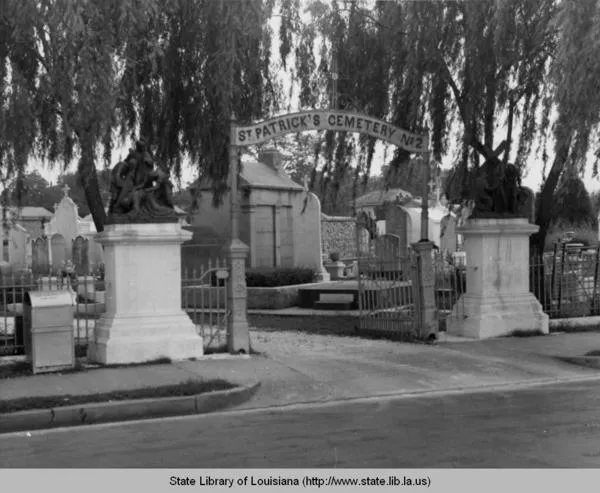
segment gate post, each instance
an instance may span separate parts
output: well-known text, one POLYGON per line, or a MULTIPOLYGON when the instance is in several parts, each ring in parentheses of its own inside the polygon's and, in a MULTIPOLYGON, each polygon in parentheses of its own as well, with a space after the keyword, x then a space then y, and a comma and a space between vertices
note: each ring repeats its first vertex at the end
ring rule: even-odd
POLYGON ((420 338, 429 338, 433 333, 436 337, 439 329, 435 297, 435 272, 432 254, 433 250, 433 242, 426 240, 422 240, 419 242, 413 243, 412 246, 417 256, 417 263, 418 289, 419 303, 415 304, 420 312, 418 319, 420 323, 419 325, 418 332, 420 338))
MULTIPOLYGON (((248 355, 250 351, 249 332, 246 309, 247 305, 246 268, 246 260, 249 249, 239 238, 239 215, 240 211, 238 187, 239 157, 235 146, 229 145, 229 178, 231 235, 230 242, 226 249, 229 262, 229 277, 227 287, 227 299, 230 312, 227 321, 227 335, 228 349, 231 354, 244 353, 248 355)), ((232 117, 232 142, 234 134, 235 121, 232 117)))
POLYGON ((239 240, 233 240, 226 248, 229 264, 229 278, 227 284, 227 301, 230 313, 227 319, 227 340, 229 353, 234 354, 243 353, 248 355, 250 351, 249 344, 249 331, 247 319, 247 292, 245 274, 246 276, 246 259, 249 249, 244 243, 239 240))

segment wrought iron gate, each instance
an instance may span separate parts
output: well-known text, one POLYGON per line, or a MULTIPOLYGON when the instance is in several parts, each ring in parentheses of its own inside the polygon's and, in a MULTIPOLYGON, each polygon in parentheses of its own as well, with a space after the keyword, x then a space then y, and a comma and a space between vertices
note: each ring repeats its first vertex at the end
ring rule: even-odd
POLYGON ((227 284, 230 280, 229 268, 225 260, 219 259, 213 260, 209 259, 207 265, 202 265, 197 269, 182 269, 182 302, 183 308, 188 314, 196 326, 197 332, 203 336, 205 352, 214 352, 225 347, 227 340, 227 322, 230 312, 227 296, 227 284))
POLYGON ((398 338, 411 338, 416 334, 419 326, 420 306, 420 295, 417 256, 409 250, 407 255, 401 245, 400 237, 393 235, 378 235, 367 217, 361 216, 357 223, 357 274, 359 297, 359 330, 368 333, 379 333, 398 338))

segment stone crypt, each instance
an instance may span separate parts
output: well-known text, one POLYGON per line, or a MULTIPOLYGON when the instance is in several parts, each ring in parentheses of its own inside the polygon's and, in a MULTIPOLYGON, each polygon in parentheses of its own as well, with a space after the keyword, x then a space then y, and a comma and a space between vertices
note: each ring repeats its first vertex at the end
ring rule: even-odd
POLYGON ((526 216, 526 194, 521 189, 519 172, 513 164, 508 164, 500 177, 501 164, 494 167, 488 162, 481 167, 472 190, 475 208, 471 216, 457 231, 463 235, 467 261, 466 280, 466 293, 462 295, 447 322, 447 332, 451 335, 481 339, 509 335, 517 331, 549 333, 549 318, 536 298, 529 290, 529 237, 538 231, 539 226, 530 224, 526 216))
POLYGON ((144 142, 140 140, 125 160, 116 164, 111 173, 111 201, 104 231, 96 235, 96 240, 104 246, 106 290, 106 311, 98 322, 88 349, 89 359, 104 364, 141 362, 165 357, 176 360, 203 356, 203 341, 189 317, 181 308, 181 272, 180 245, 191 238, 192 233, 182 230, 171 200, 171 185, 166 172, 154 165, 144 142))

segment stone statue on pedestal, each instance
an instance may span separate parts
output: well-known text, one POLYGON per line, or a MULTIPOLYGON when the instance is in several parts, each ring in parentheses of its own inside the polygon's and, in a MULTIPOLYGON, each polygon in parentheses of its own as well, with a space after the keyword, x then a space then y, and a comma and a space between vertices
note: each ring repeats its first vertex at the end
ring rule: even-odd
POLYGON ((111 197, 108 214, 107 224, 140 223, 154 223, 177 222, 178 218, 173 207, 172 196, 172 185, 170 181, 168 172, 159 167, 155 167, 151 156, 146 147, 146 142, 142 139, 136 142, 135 148, 131 149, 126 159, 116 164, 111 172, 110 185, 111 197))
POLYGON ((521 185, 521 179, 519 170, 514 164, 508 163, 505 167, 499 162, 494 160, 485 162, 475 173, 470 193, 474 203, 474 207, 471 217, 475 218, 492 217, 516 217, 521 216, 528 217, 524 210, 526 194, 521 185))

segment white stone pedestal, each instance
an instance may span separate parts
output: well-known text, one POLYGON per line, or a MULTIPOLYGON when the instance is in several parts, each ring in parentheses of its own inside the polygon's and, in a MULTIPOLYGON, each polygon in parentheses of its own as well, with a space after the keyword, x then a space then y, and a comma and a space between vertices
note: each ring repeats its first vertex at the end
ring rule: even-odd
POLYGON ((524 218, 509 219, 469 219, 466 225, 458 229, 465 239, 467 292, 459 299, 447 321, 447 331, 449 335, 468 337, 480 339, 508 335, 516 331, 534 331, 549 332, 549 317, 544 312, 536 297, 529 291, 529 236, 537 231, 539 227, 531 224, 524 218))
POLYGON ((96 241, 104 245, 106 296, 106 310, 96 325, 93 340, 88 347, 88 356, 91 360, 105 364, 130 363, 147 361, 165 357, 174 360, 203 356, 203 339, 197 334, 193 323, 181 307, 181 270, 180 245, 191 238, 192 233, 181 229, 180 225, 175 223, 151 224, 127 224, 107 225, 104 231, 96 235, 96 241))

